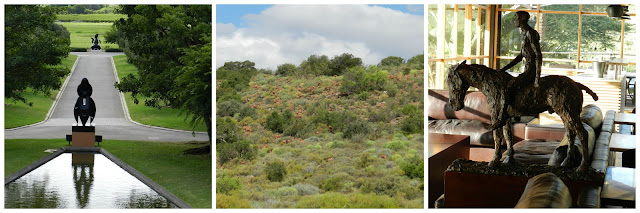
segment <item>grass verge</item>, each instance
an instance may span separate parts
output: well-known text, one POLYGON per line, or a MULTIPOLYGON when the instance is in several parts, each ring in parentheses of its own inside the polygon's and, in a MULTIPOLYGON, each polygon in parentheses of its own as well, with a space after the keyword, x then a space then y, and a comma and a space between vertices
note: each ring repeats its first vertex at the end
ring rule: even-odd
MULTIPOLYGON (((156 142, 113 140, 105 140, 100 146, 105 149, 172 193, 195 208, 212 208, 212 184, 211 155, 183 155, 182 151, 192 148, 203 146, 200 144, 156 142)), ((62 139, 6 139, 5 144, 5 177, 47 155, 43 150, 50 149, 58 149, 68 144, 62 139)))
MULTIPOLYGON (((128 92, 124 94, 129 112, 132 119, 143 124, 168 128, 175 129, 185 130, 189 131, 193 130, 198 131, 206 131, 206 126, 203 124, 196 125, 195 129, 189 124, 190 118, 185 121, 185 114, 180 115, 180 110, 176 109, 168 108, 156 109, 158 108, 148 107, 144 105, 144 99, 140 99, 139 104, 135 104, 131 95, 132 94, 128 92)), ((136 67, 126 61, 126 55, 120 55, 118 56, 113 56, 114 61, 120 80, 129 74, 137 75, 137 71, 136 67)))
POLYGON ((122 14, 115 14, 112 13, 108 14, 59 14, 57 15, 57 19, 58 21, 69 22, 73 21, 94 22, 113 22, 121 18, 126 18, 126 15, 122 14))
MULTIPOLYGON (((42 121, 45 117, 59 91, 60 90, 53 90, 49 96, 42 93, 34 93, 31 88, 27 88, 23 93, 28 102, 33 102, 32 107, 24 103, 5 98, 4 100, 5 106, 5 121, 4 119, 5 129, 18 127, 35 123, 42 121)), ((61 64, 71 69, 77 58, 77 55, 69 55, 67 58, 63 59, 61 64)), ((61 79, 62 83, 66 78, 66 77, 61 79)))
POLYGON ((109 31, 113 23, 109 22, 96 23, 86 22, 59 22, 57 23, 67 28, 70 33, 70 48, 91 48, 91 38, 95 38, 95 34, 99 34, 99 39, 102 40, 102 49, 113 48, 118 48, 118 44, 108 43, 104 42, 104 37, 107 31, 109 31))

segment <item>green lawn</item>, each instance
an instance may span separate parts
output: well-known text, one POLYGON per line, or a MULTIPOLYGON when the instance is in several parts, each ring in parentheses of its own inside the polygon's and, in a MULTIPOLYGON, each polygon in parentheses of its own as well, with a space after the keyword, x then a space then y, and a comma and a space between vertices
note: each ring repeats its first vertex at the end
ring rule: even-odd
MULTIPOLYGON (((184 155, 181 151, 202 146, 202 144, 134 141, 106 140, 100 146, 105 149, 166 189, 195 208, 212 208, 212 166, 211 155, 184 155)), ((65 139, 6 139, 5 144, 5 177, 47 155, 43 150, 50 149, 57 149, 67 145, 65 139)))
POLYGON ((117 20, 121 18, 126 18, 126 15, 122 14, 61 14, 57 15, 57 20, 65 22, 72 21, 94 22, 112 22, 117 20))
POLYGON ((57 22, 68 29, 67 30, 70 32, 70 38, 71 42, 70 47, 73 48, 91 48, 91 38, 94 38, 95 34, 99 34, 99 39, 102 40, 102 49, 113 48, 118 48, 117 44, 110 43, 106 43, 104 40, 105 33, 111 29, 112 23, 108 22, 97 23, 87 22, 57 22))
MULTIPOLYGON (((28 102, 34 102, 31 107, 24 103, 5 98, 4 100, 5 104, 5 129, 18 127, 43 121, 59 91, 60 90, 53 90, 49 96, 42 93, 34 94, 32 88, 27 88, 23 93, 28 102)), ((70 70, 78 57, 75 55, 70 55, 66 58, 62 60, 62 65, 67 66, 70 70)), ((62 83, 66 78, 66 77, 61 79, 62 83)))
MULTIPOLYGON (((148 107, 144 105, 144 100, 140 100, 139 104, 135 104, 131 95, 131 93, 125 93, 125 97, 131 118, 137 122, 149 125, 190 131, 194 129, 189 123, 191 119, 185 120, 185 114, 180 115, 180 111, 176 109, 168 108, 156 109, 158 108, 148 107)), ((137 69, 133 65, 126 63, 126 54, 113 57, 120 80, 129 74, 137 75, 137 69)), ((204 124, 200 124, 195 127, 195 131, 206 131, 206 127, 204 124)))

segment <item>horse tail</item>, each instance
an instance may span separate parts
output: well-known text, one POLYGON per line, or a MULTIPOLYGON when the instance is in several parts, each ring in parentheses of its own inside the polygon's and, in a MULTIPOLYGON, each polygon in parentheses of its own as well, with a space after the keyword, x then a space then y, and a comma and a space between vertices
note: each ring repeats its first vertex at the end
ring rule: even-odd
POLYGON ((584 85, 578 82, 576 82, 578 86, 579 86, 581 90, 585 90, 585 92, 586 92, 592 96, 595 101, 599 100, 598 99, 598 97, 595 92, 594 93, 591 89, 584 85))

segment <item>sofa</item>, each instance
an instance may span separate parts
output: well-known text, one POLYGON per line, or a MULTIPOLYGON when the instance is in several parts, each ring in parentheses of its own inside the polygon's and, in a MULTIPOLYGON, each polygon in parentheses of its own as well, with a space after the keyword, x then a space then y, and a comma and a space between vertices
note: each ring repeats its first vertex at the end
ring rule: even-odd
MULTIPOLYGON (((472 148, 477 147, 481 147, 494 148, 494 140, 492 132, 483 126, 491 123, 491 114, 487 104, 486 96, 480 92, 476 91, 467 93, 464 103, 464 109, 455 112, 448 104, 449 94, 448 90, 428 89, 428 133, 434 133, 449 134, 466 135, 470 135, 470 144, 472 148)), ((514 143, 525 139, 525 129, 527 122, 531 121, 534 117, 522 117, 518 122, 514 123, 512 127, 514 134, 513 141, 514 143)))

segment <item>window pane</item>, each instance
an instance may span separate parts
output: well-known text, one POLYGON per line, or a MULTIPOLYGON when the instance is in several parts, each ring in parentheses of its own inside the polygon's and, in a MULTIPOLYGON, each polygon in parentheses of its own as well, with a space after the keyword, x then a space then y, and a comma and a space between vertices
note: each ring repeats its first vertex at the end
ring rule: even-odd
POLYGON ((560 14, 542 13, 540 15, 539 28, 538 32, 540 35, 541 43, 541 47, 543 54, 543 58, 548 59, 577 59, 578 35, 578 21, 579 15, 569 14, 560 14))
POLYGON ((428 38, 428 45, 427 58, 429 59, 436 58, 437 38, 437 5, 428 5, 428 32, 427 30, 428 38))
POLYGON ((610 5, 599 5, 587 4, 583 4, 583 12, 595 12, 606 13, 606 8, 610 5))
POLYGON ((605 61, 619 57, 620 52, 620 39, 621 21, 610 18, 607 16, 603 16, 583 15, 582 20, 581 49, 581 60, 605 61))
POLYGON ((503 4, 501 8, 506 9, 511 9, 528 10, 536 10, 537 8, 537 4, 503 4))
MULTIPOLYGON (((514 18, 515 12, 506 11, 501 13, 501 28, 500 37, 501 41, 500 46, 500 56, 511 56, 515 57, 519 54, 521 47, 521 35, 518 28, 515 26, 515 22, 514 18)), ((534 13, 530 13, 529 25, 535 28, 536 21, 537 15, 534 13)))
MULTIPOLYGON (((635 43, 637 35, 636 32, 636 28, 637 18, 633 16, 630 20, 625 20, 625 24, 624 47, 624 59, 629 60, 631 61, 629 62, 636 62, 636 48, 635 43)), ((630 12, 628 13, 635 13, 635 5, 631 5, 630 8, 630 12)), ((625 70, 629 70, 626 67, 625 70)), ((633 70, 635 71, 635 67, 633 70)))
POLYGON ((554 11, 579 11, 579 5, 575 5, 557 4, 553 4, 549 5, 541 5, 541 10, 554 11))

